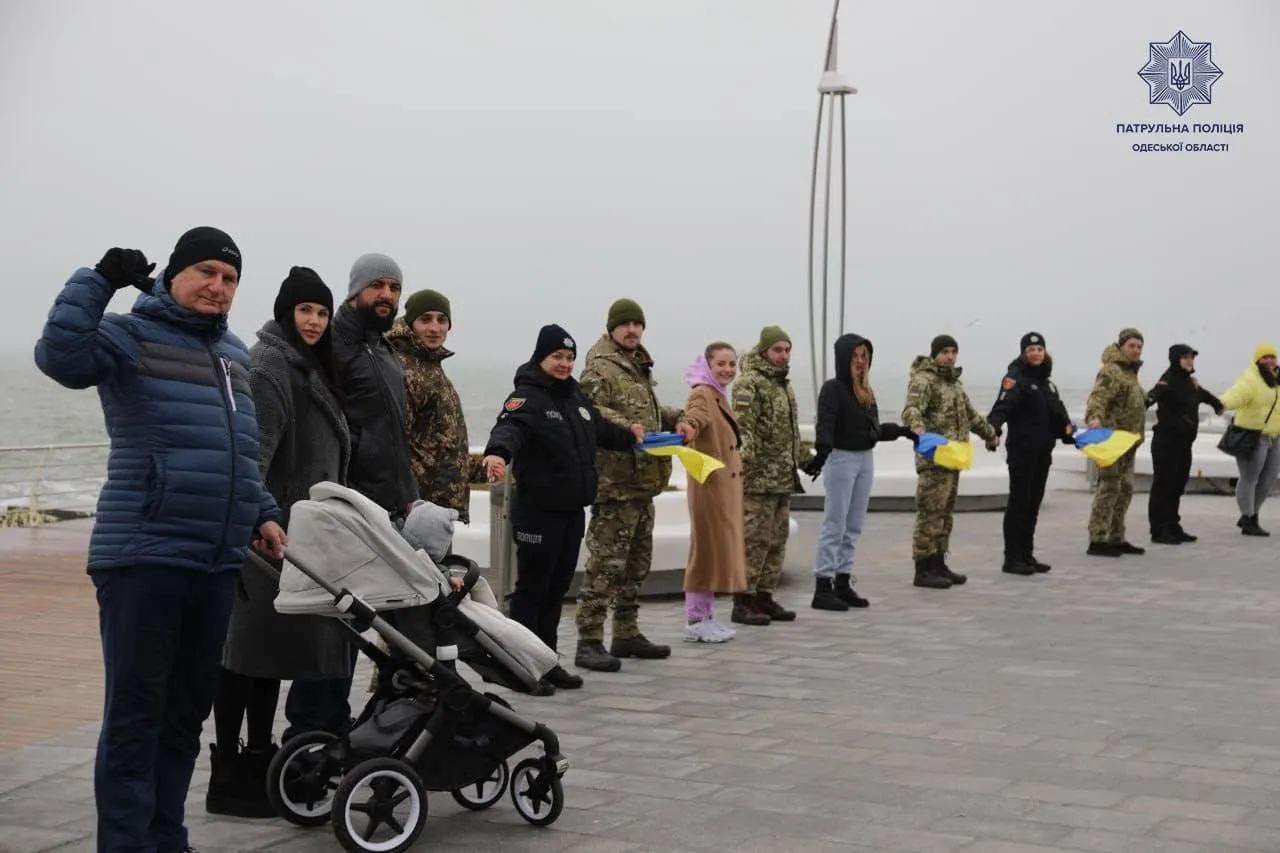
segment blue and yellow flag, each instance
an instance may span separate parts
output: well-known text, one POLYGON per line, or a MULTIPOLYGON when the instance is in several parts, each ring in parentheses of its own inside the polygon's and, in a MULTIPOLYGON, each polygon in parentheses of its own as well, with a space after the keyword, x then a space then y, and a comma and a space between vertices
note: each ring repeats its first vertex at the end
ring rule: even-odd
POLYGON ((914 451, 929 461, 941 467, 959 471, 968 470, 973 464, 973 450, 970 441, 953 441, 937 433, 925 432, 919 436, 914 451))
POLYGON ((1074 443, 1089 459, 1102 468, 1110 467, 1132 448, 1138 444, 1142 437, 1138 433, 1103 427, 1095 427, 1074 433, 1074 443))
POLYGON ((677 433, 667 432, 647 432, 639 448, 649 455, 674 457, 680 461, 689 476, 699 484, 704 483, 711 474, 724 467, 724 463, 706 454, 684 445, 682 436, 677 433))

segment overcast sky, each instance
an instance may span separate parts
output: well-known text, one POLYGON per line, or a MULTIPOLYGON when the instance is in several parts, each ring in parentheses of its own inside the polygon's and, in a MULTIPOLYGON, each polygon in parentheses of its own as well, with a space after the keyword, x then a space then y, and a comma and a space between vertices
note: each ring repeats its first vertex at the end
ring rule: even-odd
MULTIPOLYGON (((290 264, 312 265, 341 294, 353 258, 367 250, 392 254, 406 272, 406 292, 431 286, 452 297, 456 348, 471 363, 512 364, 528 355, 540 323, 559 321, 585 342, 600 334, 608 302, 621 295, 640 299, 649 316, 648 342, 660 361, 682 364, 712 338, 749 343, 763 323, 782 323, 807 366, 806 250, 809 162, 829 0, 459 0, 427 2, 219 2, 4 0, 0 4, 0 255, 4 260, 0 345, 25 358, 66 275, 115 244, 141 248, 162 267, 178 233, 197 224, 221 226, 240 243, 246 264, 231 326, 251 342, 290 264)), ((999 371, 1029 328, 1046 334, 1063 376, 1092 376, 1100 350, 1123 325, 1143 328, 1156 361, 1176 338, 1201 348, 1201 373, 1233 378, 1258 339, 1280 339, 1277 284, 1280 123, 1280 4, 1266 0, 1032 3, 1025 0, 844 0, 840 66, 862 91, 849 102, 849 327, 877 342, 877 364, 904 365, 940 331, 959 337, 962 363, 999 371), (1181 31, 1211 46, 1222 75, 1208 104, 1177 117, 1168 106, 1152 106, 1138 74, 1151 43, 1181 31), (1243 122, 1227 153, 1135 154, 1117 122, 1243 122)))

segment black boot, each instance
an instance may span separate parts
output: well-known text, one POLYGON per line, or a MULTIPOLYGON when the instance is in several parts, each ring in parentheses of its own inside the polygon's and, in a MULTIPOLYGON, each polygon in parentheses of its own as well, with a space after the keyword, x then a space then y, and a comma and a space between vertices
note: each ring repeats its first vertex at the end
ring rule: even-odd
POLYGON ((1090 542, 1086 554, 1092 556, 1115 557, 1120 557, 1122 553, 1117 546, 1106 542, 1090 542))
POLYGON ((816 577, 815 592, 810 606, 815 609, 839 612, 848 611, 849 605, 838 596, 833 587, 833 580, 829 578, 816 577))
POLYGON ((935 556, 915 558, 915 574, 914 585, 918 587, 936 589, 948 589, 953 585, 948 576, 938 573, 934 564, 935 556))
POLYGON ((1184 540, 1171 528, 1165 527, 1152 532, 1151 537, 1151 541, 1156 544, 1175 545, 1181 545, 1184 540))
POLYGON ((1123 540, 1118 543, 1114 543, 1114 546, 1121 555, 1140 555, 1145 554, 1145 549, 1139 546, 1134 545, 1126 540, 1123 540))
POLYGON ((756 596, 756 608, 767 616, 773 621, 782 622, 796 621, 797 616, 796 612, 788 610, 778 603, 769 592, 759 592, 756 596))
POLYGON ((633 658, 650 660, 665 659, 670 657, 672 648, 668 645, 651 643, 641 632, 631 637, 612 637, 610 648, 610 654, 616 658, 633 658))
POLYGON ((617 672, 621 667, 621 662, 619 658, 605 650, 602 641, 596 640, 580 640, 575 657, 575 666, 582 669, 600 672, 617 672))
POLYGON ((1267 531, 1260 527, 1257 514, 1243 518, 1244 522, 1241 529, 1243 535, 1261 537, 1265 537, 1271 534, 1267 531))
POLYGON ((546 674, 545 680, 558 689, 579 689, 584 685, 584 680, 580 676, 570 673, 558 665, 546 674))
POLYGON ((210 744, 212 770, 206 797, 206 809, 207 813, 246 818, 265 818, 274 817, 275 813, 266 797, 266 767, 270 760, 263 762, 258 760, 261 752, 237 751, 220 752, 216 744, 210 744))
POLYGON ((1002 572, 1012 574, 1023 576, 1030 576, 1037 573, 1035 566, 1029 562, 1021 554, 1006 554, 1003 561, 1002 568, 1002 572))
POLYGON ((754 594, 736 593, 733 596, 733 605, 731 613, 731 621, 736 623, 755 626, 768 626, 772 620, 757 608, 754 594))
POLYGON ((1023 552, 1023 562, 1033 567, 1037 573, 1046 573, 1051 571, 1051 566, 1038 560, 1030 550, 1023 552))
POLYGON ((1173 527, 1174 534, 1184 543, 1189 543, 1197 541, 1199 537, 1188 533, 1178 524, 1173 527))
POLYGON ((967 576, 953 571, 949 567, 946 563, 944 554, 939 554, 934 556, 935 566, 937 573, 945 577, 950 581, 952 585, 964 585, 967 581, 967 576))
POLYGON ((850 574, 837 574, 834 579, 834 588, 837 596, 852 608, 865 608, 869 606, 869 601, 858 594, 852 587, 850 574))

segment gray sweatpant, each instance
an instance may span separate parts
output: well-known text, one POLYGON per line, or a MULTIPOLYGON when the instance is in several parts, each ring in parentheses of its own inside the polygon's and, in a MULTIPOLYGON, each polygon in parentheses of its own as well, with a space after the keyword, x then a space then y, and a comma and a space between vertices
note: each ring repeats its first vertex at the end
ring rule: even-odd
POLYGON ((1269 495, 1280 471, 1280 443, 1275 436, 1261 435, 1253 456, 1243 459, 1237 459, 1239 477, 1236 489, 1236 497, 1241 516, 1256 516, 1269 495))

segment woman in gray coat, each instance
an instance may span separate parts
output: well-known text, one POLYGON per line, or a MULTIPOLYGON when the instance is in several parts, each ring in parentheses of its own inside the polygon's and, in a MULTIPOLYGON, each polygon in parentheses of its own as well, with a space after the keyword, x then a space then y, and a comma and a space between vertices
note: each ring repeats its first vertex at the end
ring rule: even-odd
MULTIPOLYGON (((282 679, 303 683, 350 678, 354 656, 345 631, 335 620, 317 616, 281 615, 273 609, 278 584, 255 566, 246 564, 241 571, 241 593, 235 604, 223 653, 223 668, 214 707, 217 744, 211 745, 213 771, 205 804, 208 812, 245 817, 273 817, 265 792, 266 769, 274 753, 272 731, 282 679), (247 744, 240 749, 241 722, 247 722, 247 744)), ((308 497, 310 486, 322 481, 346 482, 351 442, 333 377, 329 322, 333 307, 331 291, 312 269, 294 266, 282 284, 274 306, 274 317, 258 333, 259 342, 250 349, 253 364, 250 379, 256 405, 260 442, 260 469, 266 486, 282 510, 281 522, 287 529, 291 504, 308 497)), ((292 730, 324 727, 308 717, 305 702, 295 702, 294 689, 285 710, 292 730)))

